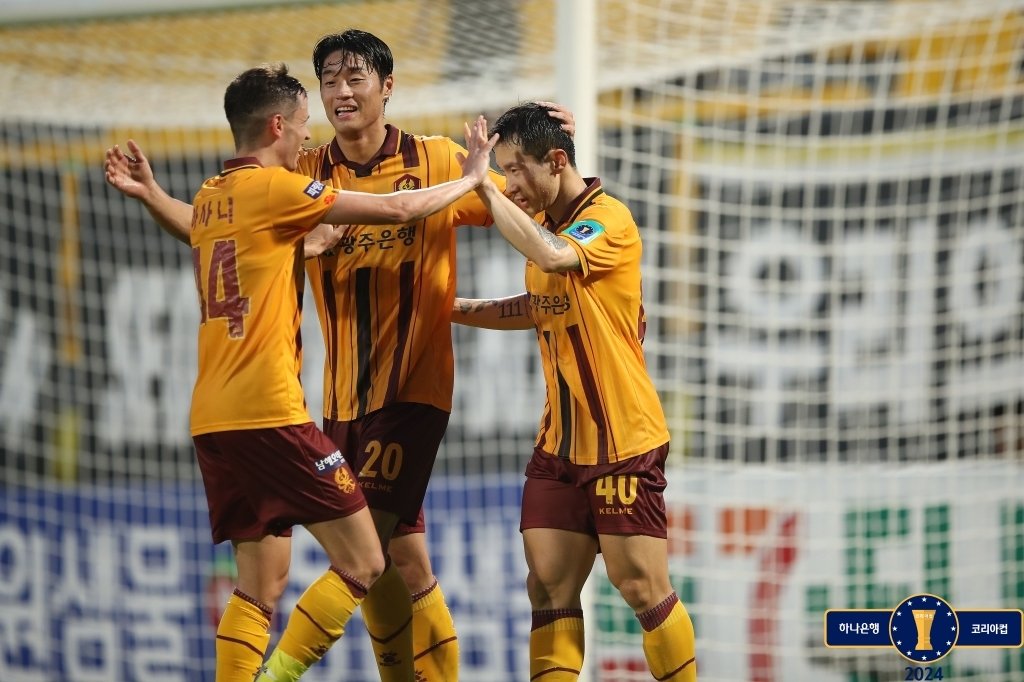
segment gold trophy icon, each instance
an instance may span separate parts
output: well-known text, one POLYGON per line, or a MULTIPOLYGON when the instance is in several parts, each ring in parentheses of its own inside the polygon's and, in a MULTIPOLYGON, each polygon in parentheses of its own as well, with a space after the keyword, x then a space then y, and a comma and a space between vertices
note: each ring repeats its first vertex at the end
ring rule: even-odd
POLYGON ((935 614, 935 610, 919 610, 912 610, 917 632, 917 641, 915 647, 916 650, 932 650, 932 646, 930 636, 935 614))

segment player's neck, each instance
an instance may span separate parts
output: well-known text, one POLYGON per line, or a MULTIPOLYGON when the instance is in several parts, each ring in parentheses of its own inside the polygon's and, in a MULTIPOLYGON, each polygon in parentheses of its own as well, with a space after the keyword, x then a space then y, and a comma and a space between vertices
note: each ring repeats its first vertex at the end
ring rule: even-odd
POLYGON ((387 131, 384 122, 380 120, 379 124, 355 131, 336 132, 336 140, 346 159, 350 162, 358 164, 365 164, 377 154, 386 139, 387 131))
POLYGON ((580 196, 586 191, 587 183, 575 170, 567 169, 561 174, 558 193, 554 202, 547 208, 546 213, 560 222, 566 218, 569 210, 580 196))

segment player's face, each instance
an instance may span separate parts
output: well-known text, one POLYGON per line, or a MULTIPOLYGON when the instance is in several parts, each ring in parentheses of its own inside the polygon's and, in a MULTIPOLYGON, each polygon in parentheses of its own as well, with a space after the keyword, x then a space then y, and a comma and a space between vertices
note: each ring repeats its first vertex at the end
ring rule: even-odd
POLYGON ((326 56, 321 74, 320 92, 323 105, 328 119, 339 134, 352 133, 380 124, 383 119, 386 99, 390 97, 393 79, 390 75, 382 82, 379 74, 370 70, 363 59, 357 55, 349 54, 342 59, 343 53, 339 51, 326 56))
POLYGON ((297 168, 299 153, 304 142, 310 139, 309 123, 308 99, 306 95, 299 95, 298 105, 291 115, 284 118, 284 131, 282 137, 282 141, 284 148, 284 165, 288 170, 293 171, 297 168))
POLYGON ((506 180, 506 195, 527 214, 533 216, 545 211, 553 204, 557 196, 558 186, 558 176, 552 172, 551 164, 534 158, 524 154, 519 146, 499 143, 494 150, 496 163, 504 173, 506 180))

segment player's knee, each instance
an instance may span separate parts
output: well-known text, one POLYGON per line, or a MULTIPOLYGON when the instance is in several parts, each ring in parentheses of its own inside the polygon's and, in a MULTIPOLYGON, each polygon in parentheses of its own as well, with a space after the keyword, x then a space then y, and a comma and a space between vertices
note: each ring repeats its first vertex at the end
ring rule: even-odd
POLYGON ((612 581, 614 585, 626 603, 636 611, 641 612, 653 607, 657 602, 657 595, 650 580, 644 577, 632 577, 612 581))
POLYGON ((415 593, 432 585, 435 580, 428 557, 417 552, 396 551, 393 544, 389 553, 393 563, 411 592, 415 593))
POLYGON ((287 569, 284 571, 261 575, 257 584, 253 585, 249 590, 240 588, 247 595, 270 607, 274 607, 283 594, 288 584, 288 580, 289 574, 287 569))
POLYGON ((554 608, 551 592, 548 586, 537 574, 531 571, 528 575, 526 583, 528 596, 533 610, 542 610, 554 608))
POLYGON ((372 585, 384 572, 386 568, 386 560, 383 553, 377 553, 368 557, 363 570, 367 586, 372 585))

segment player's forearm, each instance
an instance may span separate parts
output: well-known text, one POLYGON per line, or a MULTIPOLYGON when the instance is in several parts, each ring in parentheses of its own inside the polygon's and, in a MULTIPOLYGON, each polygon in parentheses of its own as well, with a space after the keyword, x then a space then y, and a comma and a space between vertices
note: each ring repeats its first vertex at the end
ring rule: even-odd
POLYGON ((494 183, 486 181, 477 190, 495 221, 495 225, 506 240, 522 254, 546 272, 562 272, 581 268, 579 258, 566 241, 553 234, 543 226, 538 224, 502 193, 494 183))
POLYGON ((427 188, 415 190, 406 190, 377 195, 341 191, 338 199, 324 218, 324 222, 340 224, 391 225, 417 221, 441 210, 464 195, 475 187, 477 181, 467 177, 457 179, 427 188))
POLYGON ((170 196, 158 185, 142 203, 153 218, 167 233, 186 244, 190 244, 192 206, 170 196))
POLYGON ((452 322, 463 325, 489 329, 510 330, 530 329, 535 326, 529 315, 529 300, 527 292, 520 295, 498 299, 474 299, 456 298, 453 307, 452 322))

